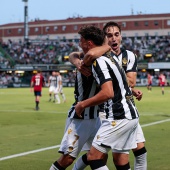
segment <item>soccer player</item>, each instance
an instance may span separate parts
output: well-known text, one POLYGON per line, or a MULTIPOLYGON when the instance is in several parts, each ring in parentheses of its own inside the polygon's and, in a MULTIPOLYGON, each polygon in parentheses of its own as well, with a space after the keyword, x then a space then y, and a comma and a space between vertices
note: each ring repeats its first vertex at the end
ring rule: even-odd
POLYGON ((45 84, 44 78, 41 73, 41 70, 39 69, 38 68, 37 73, 36 75, 32 76, 31 83, 31 91, 32 93, 34 88, 35 101, 36 105, 35 110, 39 110, 39 106, 40 98, 42 94, 41 95, 42 89, 42 88, 45 84))
MULTIPOLYGON (((130 149, 136 148, 136 137, 138 121, 138 113, 136 108, 133 103, 132 97, 132 93, 128 86, 127 80, 123 70, 119 65, 117 61, 112 56, 112 54, 108 54, 106 58, 103 56, 97 59, 93 62, 92 71, 94 77, 101 89, 96 95, 92 97, 77 103, 75 107, 77 115, 81 117, 81 113, 82 113, 84 109, 92 106, 101 104, 105 101, 106 110, 106 119, 102 121, 102 124, 94 139, 90 152, 87 159, 92 169, 101 169, 103 170, 108 169, 103 159, 106 153, 111 149, 112 149, 114 163, 117 169, 130 169, 128 154, 130 149)), ((79 31, 80 37, 80 45, 86 55, 88 50, 98 46, 98 39, 97 35, 100 33, 100 29, 98 29, 97 33, 93 34, 93 30, 97 29, 97 27, 84 27, 79 31)))
POLYGON ((166 79, 165 75, 161 72, 159 76, 159 84, 161 88, 162 95, 164 95, 164 87, 166 83, 166 79))
POLYGON ((54 93, 56 88, 57 82, 56 72, 54 71, 53 71, 51 76, 50 76, 48 80, 49 88, 49 97, 50 95, 49 101, 53 100, 52 99, 52 93, 54 95, 54 99, 53 102, 55 102, 55 94, 54 93))
MULTIPOLYGON (((94 106, 87 108, 82 112, 81 117, 78 117, 75 111, 75 106, 78 102, 88 98, 94 96, 98 90, 96 83, 92 75, 87 77, 80 73, 77 68, 76 72, 75 87, 74 93, 75 99, 75 101, 68 112, 68 116, 65 127, 65 131, 61 144, 59 151, 62 155, 54 162, 50 168, 50 170, 63 170, 70 166, 77 157, 79 153, 82 149, 85 142, 89 149, 90 148, 94 137, 101 124, 101 122, 98 116, 98 106, 94 106)), ((102 45, 103 41, 103 36, 100 36, 98 40, 99 45, 102 45)), ((86 70, 86 67, 83 68, 86 70)))
POLYGON ((148 83, 147 86, 148 92, 151 92, 152 88, 152 77, 150 73, 148 73, 147 76, 148 83))
MULTIPOLYGON (((113 57, 118 60, 119 64, 122 66, 126 73, 129 84, 132 89, 132 92, 134 96, 135 96, 137 100, 141 100, 142 96, 142 92, 139 90, 134 88, 136 82, 137 64, 137 60, 135 55, 131 51, 123 49, 120 48, 121 43, 122 39, 121 34, 121 29, 119 25, 117 23, 113 22, 108 22, 103 29, 107 37, 107 41, 109 41, 105 43, 108 43, 112 49, 114 53, 113 57)), ((132 150, 135 156, 135 166, 134 164, 135 169, 146 170, 147 168, 147 152, 144 144, 145 140, 140 124, 138 125, 137 142, 137 148, 132 150)), ((104 48, 106 48, 106 52, 108 49, 107 44, 101 47, 95 48, 94 48, 87 53, 84 59, 84 63, 87 65, 90 65, 92 61, 93 61, 99 56, 104 53, 104 48)), ((84 164, 82 160, 82 167, 85 167, 85 162, 84 164)), ((77 164, 81 167, 80 163, 77 164)))
POLYGON ((59 92, 62 97, 64 103, 65 101, 66 103, 66 98, 64 93, 63 92, 62 77, 60 74, 60 72, 56 72, 55 75, 57 78, 57 85, 56 83, 57 86, 54 92, 55 94, 55 99, 58 101, 55 103, 60 104, 61 103, 60 101, 59 94, 58 96, 59 92))

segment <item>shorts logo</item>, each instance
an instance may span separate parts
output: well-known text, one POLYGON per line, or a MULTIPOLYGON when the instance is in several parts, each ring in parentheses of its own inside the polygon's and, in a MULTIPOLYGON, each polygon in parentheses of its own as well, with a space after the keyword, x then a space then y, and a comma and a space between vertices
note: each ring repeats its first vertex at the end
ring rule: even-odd
POLYGON ((97 135, 97 139, 101 138, 99 137, 101 136, 97 135))
POLYGON ((68 133, 69 135, 72 131, 72 129, 68 129, 68 133))
POLYGON ((69 153, 73 151, 73 147, 69 147, 68 149, 69 151, 68 150, 69 153))
POLYGON ((114 126, 116 125, 116 122, 114 121, 112 121, 111 125, 114 126))

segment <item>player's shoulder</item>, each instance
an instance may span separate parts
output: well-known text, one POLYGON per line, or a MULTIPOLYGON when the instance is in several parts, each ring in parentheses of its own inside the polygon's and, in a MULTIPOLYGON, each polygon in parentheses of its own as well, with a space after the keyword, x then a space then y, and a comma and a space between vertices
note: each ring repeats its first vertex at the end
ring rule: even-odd
POLYGON ((126 50, 128 56, 135 56, 134 52, 129 50, 126 50))

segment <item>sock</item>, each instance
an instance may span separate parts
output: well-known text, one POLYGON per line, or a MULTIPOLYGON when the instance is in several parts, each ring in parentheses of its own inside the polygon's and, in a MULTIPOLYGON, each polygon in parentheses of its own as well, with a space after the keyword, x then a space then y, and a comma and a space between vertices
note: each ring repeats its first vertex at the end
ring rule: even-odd
POLYGON ((147 152, 145 147, 142 148, 134 152, 135 158, 134 166, 134 170, 146 170, 147 168, 147 152))
POLYGON ((92 170, 110 170, 108 168, 102 159, 97 159, 99 160, 95 160, 89 161, 89 164, 92 170))
POLYGON ((64 94, 63 93, 61 94, 64 102, 66 99, 64 94))
POLYGON ((36 107, 38 107, 39 103, 39 101, 36 101, 36 107))
POLYGON ((130 164, 128 163, 124 165, 115 165, 116 169, 119 170, 132 170, 130 168, 130 164))
POLYGON ((55 97, 58 103, 60 103, 60 99, 58 94, 55 94, 55 97))
POLYGON ((74 165, 73 169, 71 170, 84 170, 84 168, 86 168, 88 166, 87 155, 85 154, 79 158, 78 159, 74 165))
POLYGON ((64 170, 66 169, 62 167, 62 165, 61 167, 57 161, 53 163, 49 170, 64 170))

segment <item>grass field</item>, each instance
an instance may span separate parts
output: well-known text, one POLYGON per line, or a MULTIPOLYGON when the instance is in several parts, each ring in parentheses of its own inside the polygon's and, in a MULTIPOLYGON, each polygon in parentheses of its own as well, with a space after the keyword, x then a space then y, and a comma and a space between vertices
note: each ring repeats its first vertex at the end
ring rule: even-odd
MULTIPOLYGON (((12 88, 10 89, 0 89, 0 170, 48 170, 52 163, 61 155, 57 153, 63 134, 67 112, 74 100, 73 97, 73 88, 63 88, 68 102, 58 105, 48 101, 48 88, 43 88, 43 95, 41 99, 39 111, 35 111, 34 97, 29 88, 12 88)), ((160 87, 153 87, 153 91, 149 93, 145 87, 140 87, 144 94, 141 102, 136 101, 136 104, 140 113, 140 122, 143 128, 146 140, 146 146, 148 153, 148 170, 170 170, 170 95, 170 87, 165 87, 165 95, 162 95, 160 87)), ((115 169, 112 162, 111 155, 109 156, 108 165, 109 169, 115 169)), ((133 170, 133 155, 131 152, 130 157, 130 162, 133 170)), ((71 170, 72 166, 67 169, 71 170)))

